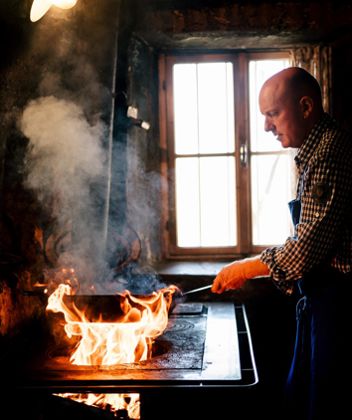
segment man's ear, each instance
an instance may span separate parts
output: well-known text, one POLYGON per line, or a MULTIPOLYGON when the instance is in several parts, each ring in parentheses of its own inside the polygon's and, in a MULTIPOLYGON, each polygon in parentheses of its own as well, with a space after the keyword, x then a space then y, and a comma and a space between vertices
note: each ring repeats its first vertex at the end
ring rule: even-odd
POLYGON ((308 96, 302 96, 299 102, 301 110, 303 115, 303 118, 308 118, 311 114, 313 110, 314 104, 314 102, 312 98, 308 96))

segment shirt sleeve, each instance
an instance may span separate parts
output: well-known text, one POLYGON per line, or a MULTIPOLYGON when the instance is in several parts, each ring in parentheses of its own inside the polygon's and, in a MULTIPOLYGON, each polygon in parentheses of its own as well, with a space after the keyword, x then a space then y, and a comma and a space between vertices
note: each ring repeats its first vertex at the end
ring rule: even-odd
POLYGON ((303 191, 301 195, 301 211, 300 220, 295 229, 295 235, 288 238, 282 246, 269 248, 262 252, 261 259, 269 267, 273 280, 279 283, 291 282, 301 279, 303 275, 311 270, 314 266, 331 260, 334 250, 337 246, 339 234, 343 228, 344 220, 348 215, 349 203, 351 195, 351 169, 346 160, 339 156, 323 156, 319 155, 309 166, 303 175, 303 191))

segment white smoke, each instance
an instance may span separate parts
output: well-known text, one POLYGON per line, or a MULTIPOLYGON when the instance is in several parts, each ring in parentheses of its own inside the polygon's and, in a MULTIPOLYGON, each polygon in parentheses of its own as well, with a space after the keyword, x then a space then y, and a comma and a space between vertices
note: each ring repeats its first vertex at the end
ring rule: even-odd
POLYGON ((106 154, 102 144, 105 133, 105 127, 101 120, 96 121, 92 124, 88 121, 82 109, 74 102, 52 96, 47 96, 30 101, 24 110, 19 122, 19 126, 24 135, 29 139, 29 144, 26 159, 27 176, 25 182, 26 187, 32 190, 45 208, 50 211, 58 226, 64 228, 65 223, 70 220, 79 240, 77 257, 90 263, 91 243, 95 243, 94 247, 101 249, 99 231, 102 227, 97 224, 97 211, 98 201, 97 196, 91 189, 103 187, 106 177, 105 170, 106 154))
POLYGON ((43 194, 55 192, 59 193, 64 205, 71 205, 78 198, 86 195, 89 182, 103 174, 105 156, 101 143, 104 132, 104 125, 99 122, 93 126, 89 125, 81 109, 73 102, 48 96, 30 102, 24 111, 20 121, 20 127, 25 136, 30 139, 30 145, 27 157, 30 168, 26 184, 31 188, 43 194))

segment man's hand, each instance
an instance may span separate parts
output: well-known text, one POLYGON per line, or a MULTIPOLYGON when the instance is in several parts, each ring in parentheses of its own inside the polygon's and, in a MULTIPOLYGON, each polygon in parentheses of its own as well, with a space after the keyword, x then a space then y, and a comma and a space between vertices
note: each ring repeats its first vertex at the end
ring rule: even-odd
POLYGON ((211 292, 220 294, 228 290, 241 288, 246 281, 254 277, 267 276, 270 272, 266 264, 261 261, 259 257, 254 257, 237 261, 225 266, 218 274, 213 283, 211 292))

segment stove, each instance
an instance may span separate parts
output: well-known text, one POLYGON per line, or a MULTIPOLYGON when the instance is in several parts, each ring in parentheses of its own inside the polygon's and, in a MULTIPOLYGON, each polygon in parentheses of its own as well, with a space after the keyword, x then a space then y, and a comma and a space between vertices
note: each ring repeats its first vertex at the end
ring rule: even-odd
POLYGON ((258 380, 248 324, 244 306, 236 306, 231 303, 202 303, 193 302, 179 304, 170 316, 167 329, 156 341, 152 359, 142 362, 103 367, 99 366, 78 366, 70 364, 68 357, 53 355, 48 351, 43 354, 39 353, 16 374, 16 386, 30 389, 31 387, 48 389, 63 390, 67 388, 81 389, 92 387, 126 388, 136 390, 153 387, 170 387, 182 385, 191 386, 248 386, 255 385, 258 380))
MULTIPOLYGON (((204 390, 216 390, 216 395, 223 395, 224 389, 241 390, 253 388, 258 382, 258 378, 248 322, 244 306, 226 302, 191 302, 178 304, 169 317, 168 326, 163 335, 156 340, 152 359, 142 362, 103 367, 99 366, 76 366, 69 363, 68 357, 56 355, 49 351, 37 352, 35 358, 30 350, 30 359, 12 365, 1 383, 6 384, 7 393, 11 389, 17 394, 26 392, 27 398, 45 398, 46 403, 56 393, 137 393, 141 394, 142 420, 157 419, 155 411, 161 399, 171 406, 182 404, 192 393, 192 402, 197 405, 204 400, 204 390), (179 397, 182 403, 175 402, 179 397)), ((194 415, 199 416, 198 408, 194 415)), ((208 406, 207 413, 211 411, 208 406)))

